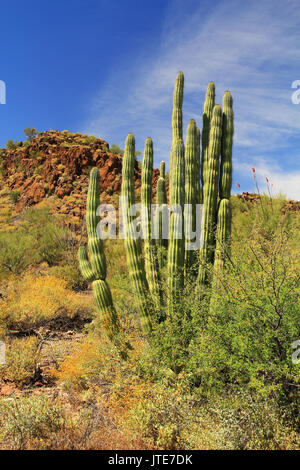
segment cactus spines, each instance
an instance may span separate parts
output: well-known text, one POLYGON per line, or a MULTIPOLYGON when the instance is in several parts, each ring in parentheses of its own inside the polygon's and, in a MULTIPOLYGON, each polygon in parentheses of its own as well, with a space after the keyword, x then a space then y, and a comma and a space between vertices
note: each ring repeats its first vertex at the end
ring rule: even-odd
POLYGON ((100 201, 99 172, 97 168, 92 168, 90 175, 90 180, 88 192, 86 220, 88 236, 88 243, 89 257, 85 246, 80 247, 78 253, 79 263, 83 277, 92 283, 95 300, 100 316, 101 321, 106 330, 109 337, 113 339, 115 334, 119 331, 119 322, 117 314, 114 307, 109 287, 105 280, 106 276, 106 260, 102 241, 97 234, 97 225, 99 221, 99 217, 97 211, 100 201))
MULTIPOLYGON (((203 108, 203 118, 202 141, 202 145, 201 168, 200 174, 201 180, 201 193, 203 194, 203 190, 207 165, 209 148, 209 140, 210 126, 213 110, 215 103, 215 85, 212 81, 208 83, 205 100, 203 108)), ((202 195, 201 199, 201 203, 203 203, 203 195, 202 195)))
POLYGON ((150 311, 148 299, 149 286, 146 277, 144 265, 142 261, 140 240, 136 239, 133 232, 131 223, 133 218, 129 213, 130 208, 135 202, 134 187, 134 183, 135 145, 135 139, 132 133, 127 135, 125 146, 125 151, 123 159, 122 172, 122 186, 121 190, 122 200, 122 213, 126 220, 126 229, 125 248, 128 268, 130 277, 137 296, 138 307, 142 329, 146 333, 151 332, 151 326, 150 311))
POLYGON ((168 252, 168 280, 170 307, 170 311, 172 311, 183 286, 184 250, 184 227, 183 221, 184 191, 185 172, 184 151, 184 145, 182 139, 178 139, 174 147, 174 152, 173 156, 174 160, 172 183, 173 187, 171 194, 170 204, 175 210, 172 211, 170 218, 170 236, 168 252), (176 206, 178 207, 179 211, 176 211, 176 206))
POLYGON ((229 199, 223 198, 219 203, 218 214, 218 218, 216 238, 216 248, 215 253, 214 268, 217 269, 223 268, 225 261, 230 255, 230 245, 231 223, 231 204, 229 199))
MULTIPOLYGON (((198 197, 197 192, 197 172, 199 168, 198 161, 198 134, 195 120, 190 120, 188 125, 185 152, 185 237, 186 247, 188 243, 193 242, 191 233, 196 231, 196 206, 198 197)), ((195 250, 186 249, 185 254, 185 262, 186 268, 190 268, 193 263, 194 265, 196 252, 195 250)))
POLYGON ((209 146, 207 166, 204 180, 203 195, 203 204, 201 241, 200 256, 201 260, 201 264, 199 268, 199 279, 200 283, 205 283, 207 278, 206 267, 206 263, 212 263, 214 259, 215 237, 215 232, 217 220, 218 182, 219 184, 219 164, 221 148, 222 132, 222 110, 220 105, 214 105, 209 137, 209 146))
POLYGON ((172 181, 173 163, 173 151, 178 139, 182 139, 183 135, 182 107, 183 102, 184 82, 184 76, 182 71, 177 74, 173 96, 172 124, 172 141, 170 159, 170 181, 172 181))
POLYGON ((142 228, 144 239, 144 247, 145 269, 150 293, 153 297, 156 307, 159 308, 161 296, 159 280, 158 260, 157 255, 156 245, 154 242, 152 235, 152 213, 151 209, 152 203, 152 189, 153 167, 153 144, 152 139, 148 137, 145 143, 144 155, 142 165, 142 183, 141 192, 142 214, 142 228))
POLYGON ((233 140, 234 126, 233 121, 234 117, 232 108, 233 102, 232 96, 230 92, 226 91, 223 97, 223 127, 222 136, 221 159, 220 171, 219 192, 220 198, 230 198, 232 182, 232 150, 233 140))

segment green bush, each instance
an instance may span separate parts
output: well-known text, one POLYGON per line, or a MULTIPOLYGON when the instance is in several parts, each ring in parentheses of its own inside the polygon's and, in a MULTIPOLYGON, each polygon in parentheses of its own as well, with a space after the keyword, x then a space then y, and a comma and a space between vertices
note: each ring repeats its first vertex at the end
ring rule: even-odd
POLYGON ((20 198, 20 192, 19 190, 15 190, 11 192, 10 191, 9 197, 12 203, 17 203, 20 198))
POLYGON ((7 444, 10 448, 21 450, 30 448, 33 440, 38 440, 41 448, 43 439, 47 438, 52 433, 58 431, 63 422, 61 409, 56 403, 52 401, 44 394, 39 396, 24 397, 7 402, 3 400, 0 403, 0 417, 1 429, 0 433, 2 442, 7 444))
MULTIPOLYGON (((76 244, 75 235, 70 232, 66 227, 63 227, 55 217, 51 215, 47 209, 27 209, 22 216, 22 223, 17 229, 10 233, 0 232, 0 268, 5 271, 6 270, 15 274, 19 274, 23 271, 31 264, 46 262, 51 266, 58 263, 63 260, 66 252, 76 244)), ((71 256, 68 252, 67 257, 71 256)))

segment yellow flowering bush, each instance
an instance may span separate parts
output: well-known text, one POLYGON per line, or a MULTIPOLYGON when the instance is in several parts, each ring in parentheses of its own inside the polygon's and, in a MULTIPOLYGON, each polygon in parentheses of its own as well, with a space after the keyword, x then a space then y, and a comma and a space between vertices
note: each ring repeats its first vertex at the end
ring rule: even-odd
POLYGON ((5 299, 1 304, 0 322, 5 322, 8 328, 24 329, 38 326, 46 323, 59 317, 75 318, 80 316, 83 318, 90 316, 92 302, 87 298, 68 289, 66 281, 52 276, 43 276, 37 277, 31 274, 27 274, 23 277, 8 286, 8 294, 5 299))

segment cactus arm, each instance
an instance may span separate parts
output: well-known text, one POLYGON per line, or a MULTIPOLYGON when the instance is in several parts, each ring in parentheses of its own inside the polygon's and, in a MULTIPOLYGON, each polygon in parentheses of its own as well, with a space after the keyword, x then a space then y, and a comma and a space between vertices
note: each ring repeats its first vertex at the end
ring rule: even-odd
POLYGON ((142 329, 147 335, 151 330, 151 304, 149 307, 149 288, 145 273, 145 269, 142 260, 141 245, 139 240, 135 239, 133 234, 130 228, 133 217, 129 215, 128 211, 135 202, 134 187, 134 183, 135 145, 135 139, 133 134, 129 134, 126 139, 122 170, 122 185, 121 192, 123 204, 126 200, 126 207, 123 206, 122 211, 127 220, 125 246, 126 256, 129 274, 135 291, 137 296, 137 301, 141 324, 142 329))
POLYGON ((215 232, 217 220, 217 209, 219 174, 219 164, 221 148, 222 130, 222 110, 219 105, 215 105, 212 118, 209 139, 209 156, 207 164, 207 168, 204 181, 203 194, 204 203, 202 215, 201 245, 200 252, 200 257, 201 263, 199 267, 199 280, 201 284, 205 283, 207 279, 207 274, 206 263, 213 263, 214 258, 215 240, 215 232))
POLYGON ((86 218, 88 237, 88 244, 90 259, 89 261, 87 250, 85 246, 80 247, 78 253, 79 263, 82 274, 88 281, 92 282, 93 291, 96 305, 100 315, 100 319, 110 339, 115 339, 115 335, 119 332, 119 320, 115 309, 113 303, 109 286, 106 282, 106 260, 102 241, 97 234, 97 226, 99 219, 97 212, 100 200, 99 172, 97 168, 92 168, 90 175, 90 180, 87 199, 87 211, 86 218))
POLYGON ((78 252, 78 257, 80 270, 83 276, 88 282, 92 282, 96 280, 96 278, 89 260, 88 257, 86 246, 80 246, 78 252))
POLYGON ((208 159, 209 145, 209 141, 210 127, 213 110, 215 103, 215 87, 214 82, 210 82, 207 88, 205 100, 203 108, 203 118, 202 141, 202 145, 201 168, 200 172, 201 182, 201 203, 203 203, 203 191, 206 171, 208 159))
POLYGON ((234 116, 232 107, 233 103, 232 96, 230 92, 226 91, 223 97, 223 128, 222 137, 221 158, 220 173, 219 190, 219 194, 221 199, 225 198, 229 199, 230 198, 232 182, 232 149, 233 143, 234 123, 233 125, 234 116))
POLYGON ((168 277, 169 297, 170 313, 171 313, 178 300, 181 291, 183 287, 184 250, 184 235, 183 218, 184 196, 185 167, 184 156, 184 145, 182 139, 178 139, 174 149, 174 161, 171 196, 170 203, 171 207, 175 205, 181 206, 182 214, 172 212, 170 216, 170 236, 168 252, 168 277), (180 234, 180 230, 182 235, 180 239, 178 236, 178 231, 180 234))
POLYGON ((152 201, 152 189, 153 167, 153 144, 151 138, 147 138, 145 144, 144 155, 142 165, 142 183, 141 192, 142 214, 142 229, 144 237, 144 246, 145 270, 150 292, 153 298, 155 306, 159 309, 161 302, 160 280, 158 266, 158 259, 155 244, 152 235, 152 215, 151 211, 152 201))
POLYGON ((106 276, 106 259, 102 240, 98 237, 97 230, 97 225, 100 219, 100 218, 97 214, 97 210, 100 203, 100 196, 99 173, 98 168, 93 168, 90 173, 90 179, 87 200, 86 220, 88 237, 88 249, 90 257, 90 262, 95 275, 96 279, 100 279, 105 280, 106 276))

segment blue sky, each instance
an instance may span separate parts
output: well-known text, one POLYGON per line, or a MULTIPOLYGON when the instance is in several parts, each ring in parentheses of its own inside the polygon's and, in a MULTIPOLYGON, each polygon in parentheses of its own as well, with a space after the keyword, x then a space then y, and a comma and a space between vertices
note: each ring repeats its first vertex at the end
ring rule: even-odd
POLYGON ((300 199, 300 104, 292 104, 292 83, 300 78, 300 8, 298 0, 224 0, 220 1, 184 0, 80 0, 60 1, 10 0, 1 9, 0 47, 1 53, 0 80, 5 81, 7 88, 7 103, 0 106, 0 145, 4 146, 8 139, 23 139, 23 129, 30 125, 41 131, 51 129, 77 131, 95 135, 122 146, 129 131, 136 135, 137 149, 143 150, 144 140, 149 136, 153 137, 156 166, 164 158, 168 163, 171 137, 170 120, 173 88, 177 72, 181 69, 185 74, 184 129, 193 117, 201 127, 203 100, 207 83, 212 80, 216 83, 217 102, 221 103, 223 92, 229 88, 234 97, 235 125, 233 191, 238 181, 243 191, 254 189, 251 167, 255 167, 262 192, 266 190, 265 181, 266 175, 274 185, 273 193, 284 192, 288 197, 300 199))

